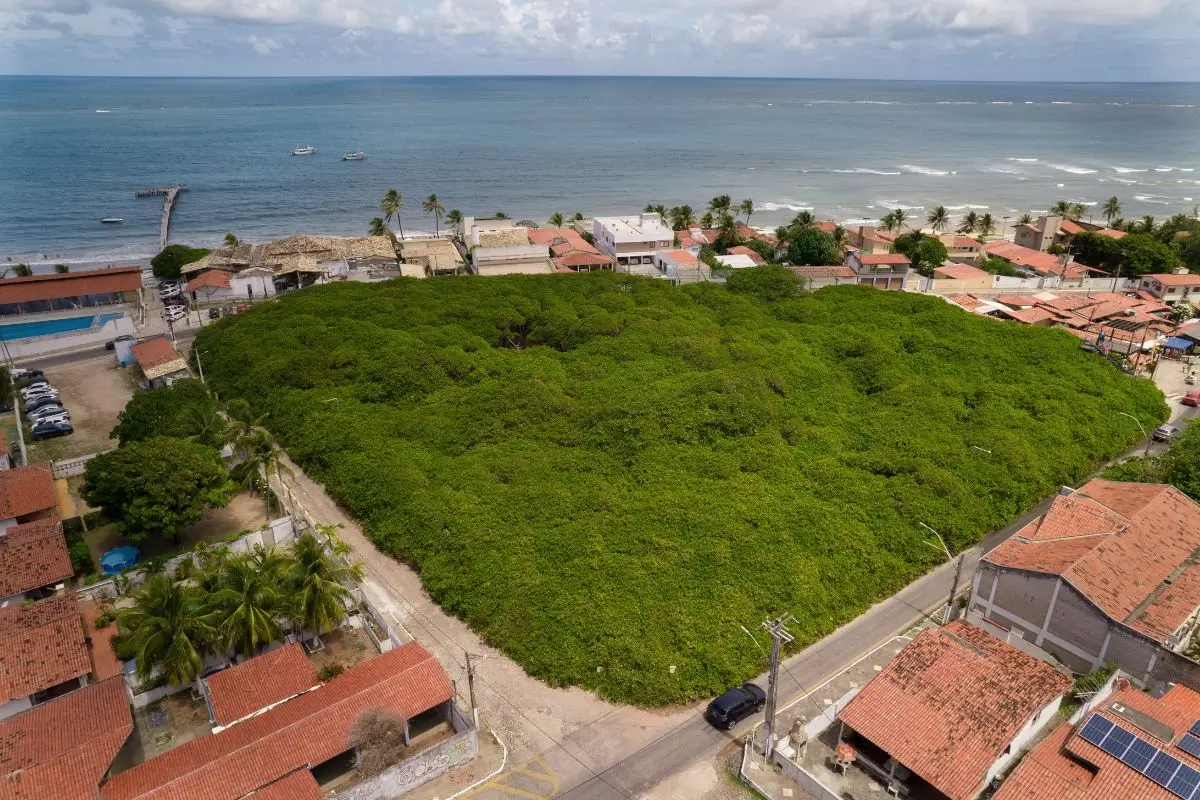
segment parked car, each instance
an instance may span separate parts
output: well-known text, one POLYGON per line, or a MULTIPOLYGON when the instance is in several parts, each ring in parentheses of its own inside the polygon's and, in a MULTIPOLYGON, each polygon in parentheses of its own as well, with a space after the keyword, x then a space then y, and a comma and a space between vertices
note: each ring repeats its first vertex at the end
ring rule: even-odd
POLYGON ((136 337, 131 335, 121 335, 105 343, 105 350, 115 350, 116 343, 120 342, 129 341, 131 342, 136 341, 136 337))
POLYGON ((187 316, 187 311, 185 307, 179 306, 166 306, 163 310, 162 314, 163 318, 173 322, 182 319, 187 316))
POLYGON ((1200 406, 1200 391, 1188 391, 1181 401, 1181 405, 1192 406, 1200 406))
POLYGON ((13 380, 39 379, 44 377, 43 371, 39 369, 27 368, 14 368, 10 371, 10 375, 13 380))
POLYGON ((766 698, 765 692, 754 683, 747 682, 740 686, 732 688, 711 702, 706 709, 705 716, 715 727, 730 730, 743 719, 763 709, 766 698))
POLYGON ((38 380, 20 389, 22 396, 26 397, 49 390, 54 389, 46 380, 38 380))
POLYGON ((1151 438, 1156 441, 1167 442, 1177 437, 1180 432, 1180 427, 1170 424, 1165 424, 1155 429, 1151 434, 1151 438))
POLYGON ((219 319, 221 315, 221 309, 217 307, 209 308, 208 315, 209 319, 212 320, 219 319))
POLYGON ((51 424, 70 423, 70 415, 64 412, 39 418, 32 423, 34 429, 51 424))
POLYGON ((54 403, 56 404, 45 405, 27 413, 28 417, 35 422, 49 416, 53 416, 61 414, 66 414, 69 419, 70 414, 62 404, 54 403))
POLYGON ((73 426, 67 422, 48 422, 33 426, 32 435, 35 440, 40 440, 73 434, 73 426))
POLYGON ((177 284, 165 284, 159 288, 159 295, 161 299, 168 299, 180 295, 182 291, 182 287, 177 284))
POLYGON ((60 398, 57 393, 51 396, 40 397, 26 402, 24 411, 28 414, 46 406, 53 405, 61 405, 60 398))
POLYGON ((164 307, 181 306, 188 306, 188 300, 182 296, 177 296, 175 297, 164 300, 164 307))
POLYGON ((50 391, 33 394, 25 398, 25 407, 27 411, 38 402, 43 400, 50 399, 57 401, 60 396, 56 390, 50 390, 50 391))

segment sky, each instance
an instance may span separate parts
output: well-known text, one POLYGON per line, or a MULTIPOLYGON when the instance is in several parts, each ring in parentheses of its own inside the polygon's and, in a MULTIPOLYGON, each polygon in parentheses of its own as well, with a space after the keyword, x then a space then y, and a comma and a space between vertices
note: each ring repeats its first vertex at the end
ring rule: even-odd
POLYGON ((0 0, 0 74, 191 76, 402 75, 652 75, 1046 81, 1200 81, 1200 1, 1196 0, 671 0, 33 0, 0 0))

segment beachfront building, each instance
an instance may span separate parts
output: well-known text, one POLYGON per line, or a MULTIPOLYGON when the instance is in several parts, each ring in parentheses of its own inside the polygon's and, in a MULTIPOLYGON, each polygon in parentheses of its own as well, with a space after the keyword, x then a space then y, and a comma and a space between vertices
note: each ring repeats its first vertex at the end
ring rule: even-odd
POLYGON ((135 331, 134 318, 139 314, 143 301, 141 268, 134 266, 74 272, 0 278, 0 339, 8 357, 20 357, 99 343, 135 331))
POLYGON ((469 218, 472 224, 467 228, 465 219, 466 241, 471 255, 471 270, 475 275, 490 276, 513 274, 546 274, 556 271, 550 260, 550 248, 548 242, 531 240, 529 228, 512 224, 509 220, 476 220, 469 218))
POLYGON ((1057 256, 1018 244, 999 240, 985 244, 982 249, 985 255, 1006 261, 1018 272, 1026 277, 1058 279, 1065 283, 1079 283, 1091 273, 1104 274, 1102 270, 1075 263, 1070 253, 1057 256))
POLYGON ((965 292, 991 289, 995 282, 995 275, 968 264, 945 264, 934 269, 932 274, 933 280, 933 291, 937 292, 946 291, 965 292))
POLYGON ((848 232, 848 241, 852 248, 868 255, 882 255, 890 253, 896 239, 896 235, 886 231, 878 230, 874 226, 862 225, 848 232))
POLYGON ((660 250, 671 250, 674 246, 675 232, 669 229, 658 213, 643 213, 635 216, 613 217, 596 217, 593 221, 593 239, 596 247, 613 258, 619 268, 634 265, 655 265, 654 253, 660 250))
POLYGON ((615 263, 614 259, 606 254, 602 253, 589 243, 576 231, 570 228, 543 228, 539 229, 528 229, 527 234, 532 243, 546 245, 549 249, 550 260, 557 272, 588 272, 598 270, 613 270, 615 263))
MULTIPOLYGON (((214 296, 224 290, 222 278, 214 278, 215 285, 210 287, 215 299, 254 301, 284 291, 349 277, 351 271, 366 268, 395 268, 396 252, 388 236, 346 237, 313 236, 300 234, 260 244, 242 243, 234 247, 217 248, 199 260, 183 267, 181 273, 189 284, 204 273, 217 270, 229 273, 229 293, 224 299, 214 296)), ((203 300, 203 292, 197 292, 197 301, 203 300)))
POLYGON ((977 262, 982 252, 983 244, 979 241, 971 237, 958 234, 941 234, 937 237, 947 249, 947 260, 959 264, 973 264, 977 262))
POLYGON ((858 274, 848 266, 842 265, 831 265, 829 266, 793 266, 789 268, 800 279, 802 288, 812 291, 826 286, 858 283, 858 274))
POLYGON ((1165 303, 1174 304, 1180 302, 1188 302, 1194 305, 1200 305, 1200 274, 1189 273, 1184 267, 1173 273, 1163 274, 1148 274, 1140 277, 1139 289, 1148 293, 1155 298, 1165 303))
POLYGON ((132 349, 132 353, 142 373, 139 383, 145 390, 169 386, 175 381, 192 376, 187 363, 166 338, 159 336, 137 344, 132 349))
POLYGON ((712 280, 711 269, 688 250, 677 249, 671 250, 655 251, 652 264, 631 265, 627 268, 630 273, 653 277, 663 278, 677 285, 702 282, 712 280))
POLYGON ((845 265, 855 272, 858 284, 885 290, 904 291, 913 274, 910 259, 902 254, 890 253, 879 254, 851 251, 846 254, 845 265))
POLYGON ((453 240, 442 238, 423 238, 419 239, 406 239, 398 241, 398 249, 401 259, 399 266, 392 268, 398 270, 397 276, 420 278, 459 274, 465 271, 465 264, 459 249, 453 240))
POLYGON ((1031 249, 1045 251, 1052 245, 1064 247, 1070 244, 1071 237, 1079 233, 1090 232, 1116 239, 1124 238, 1125 232, 1099 225, 1072 220, 1053 215, 1038 216, 1035 222, 1014 226, 1014 243, 1031 249))

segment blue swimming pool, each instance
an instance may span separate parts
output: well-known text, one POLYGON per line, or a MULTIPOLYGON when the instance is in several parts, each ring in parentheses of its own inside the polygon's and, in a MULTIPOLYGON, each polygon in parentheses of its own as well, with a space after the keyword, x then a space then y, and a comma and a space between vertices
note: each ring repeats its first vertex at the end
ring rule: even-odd
POLYGON ((91 315, 0 325, 0 339, 7 341, 56 334, 84 331, 93 327, 99 328, 108 321, 123 318, 124 313, 109 313, 97 315, 91 315))

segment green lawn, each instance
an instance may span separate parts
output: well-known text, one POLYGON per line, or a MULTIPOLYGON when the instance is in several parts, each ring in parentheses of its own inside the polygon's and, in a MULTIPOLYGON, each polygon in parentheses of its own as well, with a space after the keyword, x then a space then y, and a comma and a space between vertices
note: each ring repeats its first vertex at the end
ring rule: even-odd
POLYGON ((1139 436, 1129 411, 1151 427, 1167 413, 1160 393, 1149 382, 1125 377, 1065 333, 979 318, 936 298, 837 286, 797 299, 768 304, 710 283, 678 289, 658 281, 595 273, 577 276, 398 280, 379 285, 339 284, 300 291, 200 332, 206 375, 223 398, 244 397, 256 406, 299 463, 356 515, 379 547, 417 567, 430 596, 549 684, 578 684, 618 701, 660 705, 711 694, 762 669, 762 656, 738 626, 754 629, 766 615, 793 612, 798 647, 816 640, 942 560, 917 523, 928 523, 961 549, 1120 451, 1139 436))

